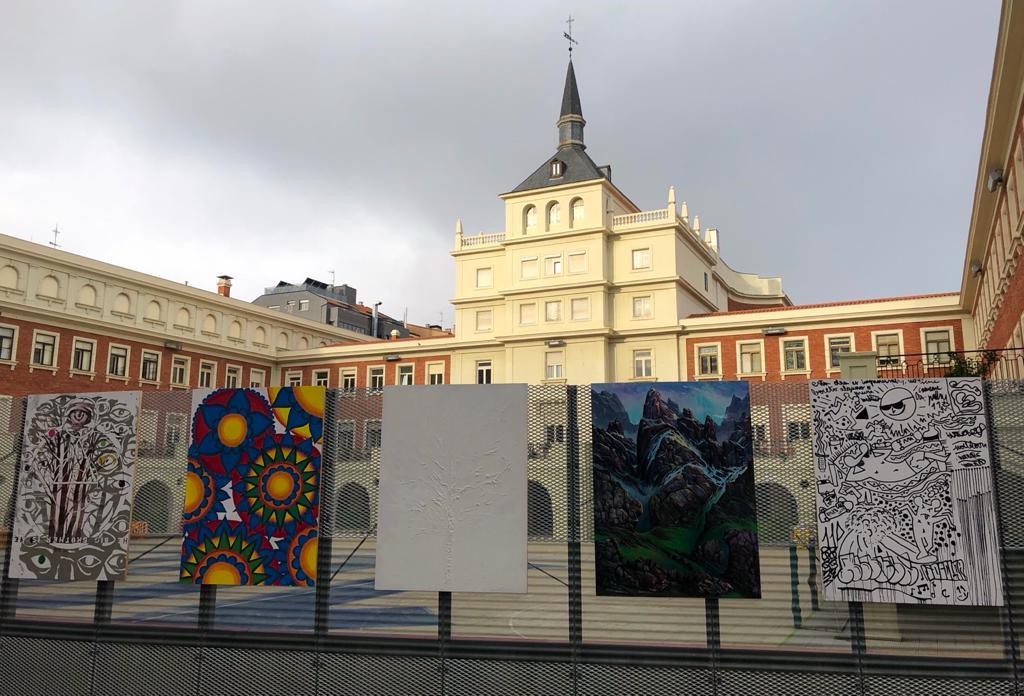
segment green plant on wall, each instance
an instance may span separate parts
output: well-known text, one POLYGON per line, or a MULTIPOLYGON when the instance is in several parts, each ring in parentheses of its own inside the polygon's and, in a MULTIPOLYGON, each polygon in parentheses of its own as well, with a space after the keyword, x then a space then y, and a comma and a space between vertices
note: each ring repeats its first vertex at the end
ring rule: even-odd
POLYGON ((960 353, 949 353, 951 361, 946 376, 951 377, 986 377, 999 359, 999 352, 992 350, 987 350, 971 356, 960 353))

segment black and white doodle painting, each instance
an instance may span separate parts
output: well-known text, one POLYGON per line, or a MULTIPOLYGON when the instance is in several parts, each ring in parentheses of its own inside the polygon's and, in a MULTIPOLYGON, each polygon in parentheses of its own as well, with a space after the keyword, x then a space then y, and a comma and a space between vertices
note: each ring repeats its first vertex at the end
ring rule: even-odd
POLYGON ((1003 605, 1003 599, 991 464, 981 379, 974 378, 910 380, 820 381, 811 382, 817 491, 817 515, 823 591, 827 600, 956 605, 1003 605))

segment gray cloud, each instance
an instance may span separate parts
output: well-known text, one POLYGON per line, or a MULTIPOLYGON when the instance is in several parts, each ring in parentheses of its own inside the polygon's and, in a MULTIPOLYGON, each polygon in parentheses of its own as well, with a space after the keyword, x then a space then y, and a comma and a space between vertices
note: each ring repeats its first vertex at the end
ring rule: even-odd
MULTIPOLYGON (((247 3, 30 3, 5 3, 0 18, 0 231, 43 242, 59 220, 67 250, 210 288, 219 272, 236 276, 236 294, 249 299, 280 278, 327 277, 328 268, 394 315, 409 305, 411 320, 435 321, 452 293, 451 241, 455 216, 462 216, 468 232, 501 229, 504 211, 496 195, 515 186, 553 151, 566 48, 559 38, 567 8, 547 4, 247 3)), ((737 269, 780 275, 797 303, 958 288, 998 21, 998 2, 983 2, 586 3, 578 12, 576 61, 591 156, 614 167, 615 182, 643 208, 661 207, 672 183, 705 225, 720 227, 724 257, 737 269)))

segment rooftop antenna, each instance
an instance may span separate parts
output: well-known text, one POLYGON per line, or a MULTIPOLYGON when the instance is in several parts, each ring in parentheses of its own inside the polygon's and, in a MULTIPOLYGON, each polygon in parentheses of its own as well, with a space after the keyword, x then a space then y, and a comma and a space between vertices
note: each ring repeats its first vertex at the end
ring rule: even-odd
POLYGON ((568 32, 563 32, 563 36, 568 42, 569 58, 571 62, 573 45, 578 45, 578 42, 572 36, 572 25, 574 21, 570 13, 567 23, 569 27, 568 32))
POLYGON ((47 243, 51 246, 56 249, 60 246, 57 242, 57 238, 60 232, 56 223, 54 229, 52 230, 54 237, 53 241, 47 243))
POLYGON ((333 270, 329 270, 328 273, 330 274, 331 278, 331 286, 334 287, 336 278, 335 275, 335 271, 333 270))

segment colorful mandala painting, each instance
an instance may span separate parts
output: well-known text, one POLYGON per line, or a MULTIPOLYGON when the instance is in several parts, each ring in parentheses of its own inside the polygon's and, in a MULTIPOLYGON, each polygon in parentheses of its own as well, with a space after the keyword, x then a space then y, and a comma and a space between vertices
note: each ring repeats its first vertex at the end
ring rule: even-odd
POLYGON ((325 394, 324 387, 285 387, 266 390, 236 388, 194 392, 192 432, 186 475, 180 581, 199 584, 312 586, 315 582, 321 453, 325 394))

